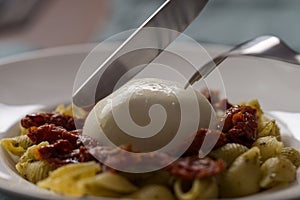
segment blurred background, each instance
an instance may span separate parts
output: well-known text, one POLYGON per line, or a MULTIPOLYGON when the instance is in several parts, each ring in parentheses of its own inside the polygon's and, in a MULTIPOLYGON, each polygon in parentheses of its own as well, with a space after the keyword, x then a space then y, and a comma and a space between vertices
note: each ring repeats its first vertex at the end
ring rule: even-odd
MULTIPOLYGON (((138 27, 153 12, 162 4, 163 0, 53 0, 49 1, 41 0, 0 0, 0 57, 3 57, 27 51, 49 47, 83 43, 99 42, 112 35, 126 30, 138 27)), ((293 48, 300 51, 300 0, 211 0, 205 9, 193 24, 187 29, 185 33, 195 39, 202 43, 208 43, 230 45, 234 45, 259 35, 266 34, 273 34, 279 36, 284 40, 293 48)))

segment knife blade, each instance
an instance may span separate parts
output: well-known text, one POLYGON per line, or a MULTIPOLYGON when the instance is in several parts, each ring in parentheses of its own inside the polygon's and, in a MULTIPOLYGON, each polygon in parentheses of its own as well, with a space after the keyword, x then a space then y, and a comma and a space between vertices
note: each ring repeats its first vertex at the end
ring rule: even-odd
POLYGON ((74 104, 79 107, 85 107, 93 105, 100 100, 113 92, 117 83, 121 77, 125 82, 128 81, 141 71, 146 65, 150 63, 179 36, 200 13, 208 2, 208 0, 167 0, 124 42, 99 66, 85 82, 76 89, 74 91, 72 98, 74 104), (174 30, 173 32, 167 31, 162 30, 174 30), (143 65, 143 67, 136 68, 136 66, 140 66, 143 65), (158 28, 153 30, 153 28, 158 28))

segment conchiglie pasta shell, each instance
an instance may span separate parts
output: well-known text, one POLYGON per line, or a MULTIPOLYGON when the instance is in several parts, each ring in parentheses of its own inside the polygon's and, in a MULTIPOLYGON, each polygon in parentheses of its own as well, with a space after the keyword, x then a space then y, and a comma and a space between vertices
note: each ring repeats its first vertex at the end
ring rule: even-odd
POLYGON ((37 145, 33 145, 28 148, 24 154, 20 157, 19 162, 20 163, 35 161, 37 160, 35 154, 36 154, 36 150, 41 147, 44 146, 48 145, 50 143, 46 142, 41 142, 41 143, 37 145))
POLYGON ((257 112, 256 113, 257 117, 259 118, 264 114, 261 108, 259 101, 257 99, 253 99, 255 100, 251 100, 250 103, 249 101, 247 105, 251 106, 251 107, 256 109, 257 112))
POLYGON ((26 149, 32 145, 32 143, 28 136, 26 135, 20 135, 22 136, 18 136, 11 138, 6 138, 1 140, 1 144, 6 150, 14 155, 18 156, 22 156, 25 153, 26 149))
POLYGON ((280 153, 284 145, 283 143, 278 141, 275 136, 265 136, 267 137, 262 137, 257 139, 253 144, 253 146, 258 147, 260 150, 262 162, 268 159, 269 158, 274 157, 280 155, 280 153))
POLYGON ((260 186, 263 188, 269 188, 274 187, 278 185, 286 184, 292 182, 296 179, 296 168, 291 162, 291 161, 285 158, 275 157, 271 158, 270 158, 263 163, 261 167, 262 178, 260 182, 260 186))
POLYGON ((218 197, 218 186, 216 181, 215 178, 208 178, 204 179, 197 179, 193 180, 192 187, 187 192, 183 192, 181 181, 180 179, 177 180, 174 185, 174 189, 176 197, 180 200, 185 200, 204 199, 214 199, 218 197))
POLYGON ((148 185, 158 185, 171 186, 172 178, 171 174, 168 171, 164 170, 158 170, 153 172, 139 173, 120 173, 122 176, 126 178, 135 185, 139 186, 137 187, 148 185))
POLYGON ((281 141, 281 137, 279 127, 277 125, 275 120, 269 120, 271 121, 263 122, 262 123, 259 127, 258 132, 258 137, 272 136, 277 137, 275 138, 279 141, 281 141))
POLYGON ((170 190, 166 187, 161 185, 147 185, 145 186, 133 193, 125 197, 124 199, 142 199, 149 200, 175 200, 174 196, 173 195, 170 190))
POLYGON ((16 163, 16 168, 19 173, 24 177, 29 180, 27 177, 30 177, 34 175, 28 174, 29 173, 34 173, 34 171, 28 171, 28 164, 32 163, 32 162, 36 161, 34 154, 35 150, 41 147, 49 144, 48 142, 43 142, 37 145, 34 145, 28 148, 25 153, 21 156, 17 164, 16 163))
POLYGON ((84 109, 77 107, 74 105, 69 105, 65 106, 64 104, 61 104, 57 106, 54 112, 56 113, 72 116, 74 115, 72 114, 76 114, 76 117, 79 118, 85 118, 87 114, 87 113, 84 109))
POLYGON ((288 159, 298 168, 300 165, 300 152, 297 150, 291 147, 284 147, 281 152, 280 155, 280 157, 283 157, 288 159))
POLYGON ((37 183, 37 182, 46 178, 50 174, 48 173, 52 171, 56 168, 54 166, 45 161, 33 161, 35 162, 30 162, 20 163, 17 168, 20 173, 24 178, 33 183, 37 183))
POLYGON ((217 149, 210 152, 209 155, 210 157, 214 158, 218 159, 217 158, 221 159, 225 161, 228 167, 229 167, 236 158, 243 153, 245 153, 248 149, 247 147, 240 144, 234 143, 228 143, 223 146, 217 149))
POLYGON ((220 193, 221 197, 238 197, 253 194, 259 191, 260 189, 259 183, 260 179, 260 150, 256 147, 254 147, 249 150, 241 155, 235 160, 227 171, 221 176, 220 187, 220 193))
POLYGON ((60 193, 73 196, 81 196, 85 194, 85 192, 78 186, 78 182, 83 179, 95 176, 96 174, 97 173, 101 171, 100 165, 94 162, 88 162, 86 163, 70 164, 59 168, 50 173, 49 177, 37 183, 38 186, 42 188, 49 189, 54 191, 60 193))
POLYGON ((78 184, 81 189, 85 194, 99 196, 112 197, 114 197, 109 195, 114 194, 116 194, 113 196, 119 196, 132 193, 138 190, 139 189, 127 180, 127 179, 120 175, 113 173, 105 172, 107 173, 102 173, 92 177, 84 179, 78 182, 78 184))

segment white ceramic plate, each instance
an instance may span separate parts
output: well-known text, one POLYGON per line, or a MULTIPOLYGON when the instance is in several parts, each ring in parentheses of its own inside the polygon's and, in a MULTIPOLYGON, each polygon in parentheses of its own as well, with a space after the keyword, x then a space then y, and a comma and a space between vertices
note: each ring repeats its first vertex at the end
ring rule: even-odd
MULTIPOLYGON (((38 51, 0 60, 0 138, 14 136, 18 134, 18 120, 27 113, 32 112, 33 110, 51 106, 62 103, 70 102, 72 93, 73 85, 76 73, 85 57, 95 45, 91 44, 51 49, 38 51)), ((297 121, 299 119, 300 107, 299 105, 300 99, 299 87, 300 83, 300 68, 290 65, 284 63, 261 59, 247 58, 233 58, 223 63, 220 67, 220 71, 216 73, 222 77, 227 98, 232 102, 248 101, 256 97, 261 103, 263 109, 274 115, 277 118, 282 120, 282 131, 286 134, 285 139, 289 144, 299 149, 298 139, 300 138, 300 128, 297 121), (270 111, 294 112, 295 114, 270 111)), ((43 199, 70 199, 36 187, 19 176, 14 167, 15 163, 1 147, 0 150, 0 191, 7 192, 21 198, 25 197, 43 199)), ((252 198, 261 199, 283 199, 300 197, 300 183, 296 183, 286 188, 279 190, 274 190, 261 193, 243 198, 244 199, 252 198)), ((211 55, 213 55, 228 48, 208 45, 207 49, 211 55)), ((210 78, 210 87, 217 89, 220 80, 213 75, 210 78)), ((187 52, 191 58, 200 56, 187 46, 183 46, 181 50, 187 52)), ((109 51, 103 51, 103 55, 108 55, 109 51)))

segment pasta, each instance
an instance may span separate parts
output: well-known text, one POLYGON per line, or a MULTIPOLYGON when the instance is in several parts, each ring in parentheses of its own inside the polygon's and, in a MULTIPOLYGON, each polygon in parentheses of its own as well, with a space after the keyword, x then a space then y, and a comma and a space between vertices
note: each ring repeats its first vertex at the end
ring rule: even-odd
POLYGON ((210 152, 209 155, 210 156, 214 158, 219 158, 223 159, 226 163, 228 167, 229 167, 236 158, 243 153, 245 153, 248 149, 248 148, 240 144, 234 143, 229 143, 217 149, 210 152))
POLYGON ((285 147, 281 150, 280 157, 281 157, 289 159, 296 167, 299 167, 300 165, 300 155, 299 151, 298 151, 295 149, 291 147, 285 147))
POLYGON ((141 188, 137 191, 125 197, 125 199, 141 199, 158 200, 175 200, 174 196, 173 195, 169 189, 167 187, 159 185, 155 185, 149 184, 151 185, 147 185, 141 188))
POLYGON ((172 176, 167 171, 161 170, 157 170, 159 171, 144 173, 137 173, 139 174, 131 173, 119 173, 135 185, 139 186, 152 185, 162 185, 168 187, 172 185, 173 179, 172 181, 172 176))
POLYGON ((48 144, 47 142, 43 142, 38 145, 34 145, 28 148, 26 152, 22 155, 19 161, 16 165, 16 168, 20 175, 31 182, 35 183, 47 177, 50 171, 54 170, 55 168, 54 166, 45 161, 40 161, 36 160, 34 153, 35 149, 40 148, 38 147, 44 146, 48 144))
MULTIPOLYGON (((1 144, 9 153, 17 157, 16 169, 22 177, 42 188, 73 197, 91 196, 110 197, 125 199, 182 200, 209 199, 240 197, 252 194, 268 189, 288 184, 296 180, 296 170, 300 165, 300 154, 298 150, 291 147, 285 147, 281 139, 280 130, 275 120, 267 119, 258 101, 253 99, 242 107, 236 106, 225 117, 224 121, 220 120, 226 128, 211 131, 220 137, 213 149, 206 158, 200 158, 198 146, 202 144, 205 135, 209 129, 199 129, 189 149, 189 154, 184 154, 178 159, 164 168, 152 172, 142 173, 130 173, 114 170, 94 158, 90 153, 88 147, 81 144, 81 140, 93 145, 93 140, 81 134, 82 131, 73 126, 75 117, 71 116, 75 108, 76 112, 80 117, 86 117, 86 112, 80 109, 69 106, 59 105, 53 113, 40 113, 26 118, 28 124, 35 124, 26 128, 22 127, 20 136, 2 139, 1 144), (45 117, 56 116, 55 120, 49 118, 45 121, 45 117), (44 120, 45 124, 38 124, 44 120)), ((104 156, 109 157, 111 162, 119 162, 123 165, 138 164, 142 157, 126 159, 122 154, 118 155, 118 151, 113 151, 104 148, 104 156)), ((151 154, 150 159, 162 159, 170 155, 151 154)), ((131 151, 130 145, 123 148, 127 151, 131 151)), ((227 104, 231 106, 227 101, 219 101, 227 104)))
POLYGON ((74 104, 73 106, 71 105, 66 106, 63 104, 61 104, 57 106, 54 112, 57 113, 71 116, 75 113, 77 116, 75 117, 84 118, 85 118, 87 113, 82 109, 78 107, 77 108, 74 104))
POLYGON ((270 121, 262 122, 261 125, 258 130, 258 137, 272 136, 277 137, 275 138, 279 141, 281 141, 281 139, 280 132, 275 120, 268 120, 270 121))
POLYGON ((56 168, 47 162, 43 161, 31 161, 33 162, 20 163, 17 165, 19 173, 26 179, 31 182, 33 183, 37 183, 39 181, 44 179, 48 177, 49 173, 50 172, 56 168))
POLYGON ((274 158, 270 158, 263 163, 261 167, 262 178, 260 182, 260 186, 263 188, 269 188, 274 187, 279 185, 283 185, 294 181, 296 177, 296 168, 291 162, 291 161, 285 158, 279 157, 272 157, 274 158))
POLYGON ((72 105, 66 106, 63 104, 61 104, 57 106, 54 112, 56 113, 69 115, 73 115, 73 112, 72 105))
POLYGON ((261 158, 263 162, 269 158, 279 155, 281 151, 284 146, 282 142, 280 142, 273 136, 267 136, 259 138, 254 142, 253 146, 255 146, 259 148, 261 153, 261 158))
POLYGON ((127 179, 120 175, 112 173, 106 172, 105 172, 89 178, 83 179, 78 183, 80 188, 86 194, 88 194, 98 196, 103 196, 112 197, 109 193, 113 194, 116 196, 120 196, 132 193, 137 191, 139 189, 127 180, 127 179))
POLYGON ((256 109, 257 113, 257 118, 258 116, 259 120, 262 118, 264 113, 261 108, 259 101, 256 99, 250 101, 246 104, 256 109))
POLYGON ((96 173, 100 172, 101 171, 101 167, 97 163, 93 162, 86 162, 88 163, 71 164, 61 167, 50 173, 49 177, 43 180, 38 182, 37 185, 42 188, 49 189, 59 193, 66 194, 74 196, 81 196, 85 194, 85 192, 80 185, 80 181, 86 178, 92 177, 96 175, 96 173))
POLYGON ((182 180, 178 179, 175 183, 174 185, 174 189, 176 197, 180 200, 185 200, 204 199, 214 199, 218 197, 218 188, 216 180, 212 178, 207 178, 209 179, 204 179, 198 180, 200 179, 196 179, 192 182, 192 186, 187 192, 183 192, 182 185, 182 180))
POLYGON ((20 126, 20 135, 26 135, 28 133, 28 129, 21 126, 21 123, 20 126))
POLYGON ((18 156, 22 156, 25 152, 27 148, 31 146, 33 144, 29 138, 28 139, 27 135, 21 135, 11 138, 6 138, 1 140, 1 144, 6 150, 14 155, 18 156))
POLYGON ((249 150, 238 157, 232 164, 229 169, 225 172, 221 178, 220 185, 220 197, 237 197, 252 194, 258 192, 260 189, 259 183, 260 179, 260 150, 256 147, 254 147, 249 150))

